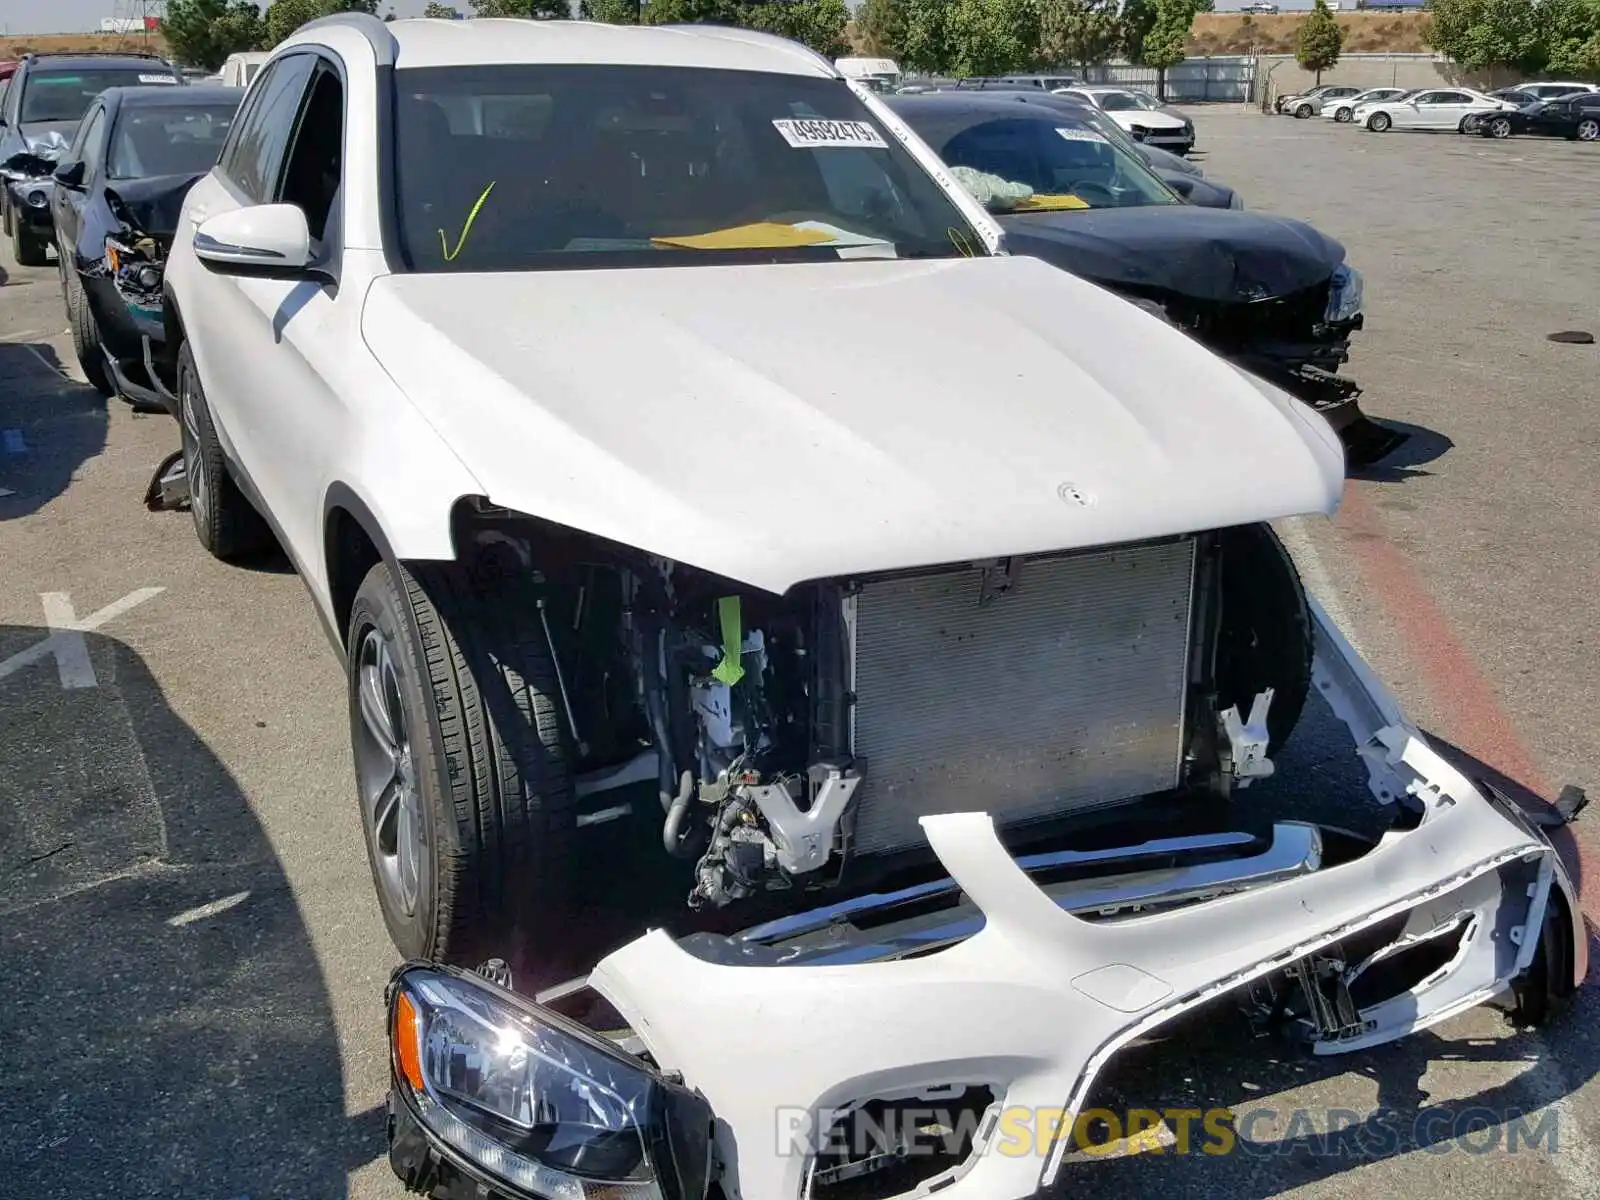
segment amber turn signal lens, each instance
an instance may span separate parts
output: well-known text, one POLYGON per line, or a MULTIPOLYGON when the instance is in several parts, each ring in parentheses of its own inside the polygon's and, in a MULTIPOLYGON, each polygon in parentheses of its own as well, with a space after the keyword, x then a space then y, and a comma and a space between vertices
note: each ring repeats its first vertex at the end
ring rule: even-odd
POLYGON ((420 1023, 415 1005, 407 993, 401 990, 395 1002, 392 1036, 396 1057, 400 1072, 409 1085, 418 1093, 425 1091, 420 1059, 420 1023))

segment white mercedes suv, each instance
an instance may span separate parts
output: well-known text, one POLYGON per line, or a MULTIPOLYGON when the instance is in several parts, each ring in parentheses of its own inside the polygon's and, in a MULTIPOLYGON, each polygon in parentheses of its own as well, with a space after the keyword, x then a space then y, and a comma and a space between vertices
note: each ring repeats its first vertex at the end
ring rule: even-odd
MULTIPOLYGON (((1106 1053, 1200 1003, 1247 987, 1260 1015, 1329 1054, 1389 1040, 1501 992, 1534 1013, 1586 970, 1570 884, 1544 836, 1432 750, 1309 598, 1267 521, 1334 509, 1344 484, 1340 444, 1323 419, 1132 303, 1005 246, 998 226, 888 107, 801 45, 739 29, 339 17, 311 23, 279 46, 254 80, 216 168, 189 192, 165 276, 186 474, 199 539, 227 559, 276 538, 297 566, 346 669, 357 789, 378 902, 405 965, 390 985, 391 1161, 410 1187, 449 1196, 819 1199, 889 1167, 880 1189, 1009 1200, 1053 1180, 1075 1112, 1106 1053), (1269 776, 1313 686, 1350 730, 1349 761, 1388 835, 1367 845, 1304 822, 1275 823, 1228 799, 1269 776), (836 1122, 956 1105, 935 1154, 834 1136, 836 1122), (999 1117, 1053 1106, 1070 1118, 1036 1135, 1038 1153, 989 1153, 999 1117)), ((1116 176, 1061 179, 1037 204, 1065 209, 1120 190, 1116 176)))

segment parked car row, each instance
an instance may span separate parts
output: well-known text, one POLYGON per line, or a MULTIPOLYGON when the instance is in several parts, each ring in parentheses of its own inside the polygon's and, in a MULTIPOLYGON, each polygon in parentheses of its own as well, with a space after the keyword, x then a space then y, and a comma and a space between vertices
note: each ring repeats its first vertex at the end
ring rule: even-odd
POLYGON ((1499 139, 1518 134, 1557 136, 1583 141, 1600 140, 1600 85, 1559 81, 1531 83, 1485 92, 1458 86, 1416 89, 1382 88, 1361 89, 1342 85, 1324 85, 1302 94, 1282 96, 1275 103, 1275 111, 1301 119, 1317 116, 1380 133, 1394 129, 1470 133, 1499 139))

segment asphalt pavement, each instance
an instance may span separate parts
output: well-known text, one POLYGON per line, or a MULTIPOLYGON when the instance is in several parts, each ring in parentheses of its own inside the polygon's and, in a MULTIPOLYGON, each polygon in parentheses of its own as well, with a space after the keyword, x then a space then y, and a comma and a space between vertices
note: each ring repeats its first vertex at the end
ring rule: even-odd
MULTIPOLYGON (((17 1197, 396 1199, 402 1194, 384 1159, 382 986, 395 960, 372 895, 353 796, 341 674, 299 582, 280 557, 224 567, 200 550, 184 513, 148 513, 141 499, 155 465, 178 444, 175 423, 93 394, 73 362, 55 270, 19 268, 0 252, 0 976, 6 994, 0 1028, 0 1177, 17 1197)), ((1372 478, 1352 483, 1337 520, 1294 522, 1284 531, 1309 582, 1405 703, 1435 732, 1548 796, 1559 782, 1600 782, 1600 678, 1591 628, 1597 573, 1600 348, 1547 342, 1550 331, 1600 327, 1599 149, 1560 142, 1367 133, 1323 123, 1202 109, 1196 116, 1203 167, 1258 210, 1306 218, 1342 241, 1366 276, 1368 321, 1352 366, 1371 414, 1411 424, 1419 436, 1372 478)), ((1591 1197, 1600 1194, 1600 1051, 1592 986, 1558 1024, 1538 1034, 1513 1032, 1495 1012, 1479 1009, 1403 1043, 1350 1057, 1304 1060, 1225 1021, 1119 1057, 1090 1101, 1126 1122, 1130 1110, 1193 1110, 1115 1152, 1070 1161, 1060 1194, 1092 1187, 1120 1197, 1591 1197), (1204 1113, 1229 1108, 1237 1145, 1204 1131, 1204 1113)), ((1314 704, 1272 782, 1249 793, 1264 812, 1361 822, 1361 794, 1342 732, 1314 704)))

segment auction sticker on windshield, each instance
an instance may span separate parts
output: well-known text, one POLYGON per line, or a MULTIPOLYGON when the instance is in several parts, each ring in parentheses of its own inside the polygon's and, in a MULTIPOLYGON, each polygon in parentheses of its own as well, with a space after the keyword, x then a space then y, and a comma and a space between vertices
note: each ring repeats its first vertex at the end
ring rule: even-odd
POLYGON ((177 79, 170 75, 152 74, 140 74, 138 77, 140 84, 177 84, 177 79))
POLYGON ((1096 131, 1066 127, 1058 127, 1055 131, 1064 139, 1071 141, 1078 141, 1102 143, 1106 141, 1105 137, 1096 131))
POLYGON ((870 123, 859 121, 815 119, 776 119, 771 123, 792 148, 887 148, 887 144, 877 130, 870 123))

